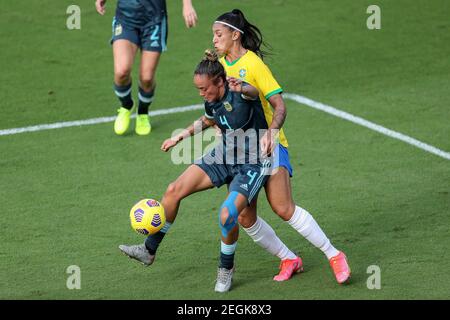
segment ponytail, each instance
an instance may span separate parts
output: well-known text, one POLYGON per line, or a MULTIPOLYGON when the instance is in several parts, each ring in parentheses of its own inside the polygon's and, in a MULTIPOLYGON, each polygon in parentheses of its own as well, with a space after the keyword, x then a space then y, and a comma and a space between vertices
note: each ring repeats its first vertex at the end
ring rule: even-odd
POLYGON ((234 9, 230 12, 224 13, 215 20, 218 22, 223 22, 223 24, 228 26, 232 30, 236 30, 241 32, 241 45, 246 49, 250 50, 254 52, 262 59, 267 55, 269 55, 268 51, 263 51, 261 48, 262 45, 270 49, 269 45, 263 41, 263 38, 259 28, 247 21, 242 11, 238 9, 234 9))

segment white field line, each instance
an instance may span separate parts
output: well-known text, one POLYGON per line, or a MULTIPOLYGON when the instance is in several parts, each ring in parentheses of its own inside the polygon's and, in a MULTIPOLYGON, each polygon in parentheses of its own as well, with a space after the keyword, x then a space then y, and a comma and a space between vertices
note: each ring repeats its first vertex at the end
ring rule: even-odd
MULTIPOLYGON (((0 130, 0 136, 11 135, 28 132, 33 132, 46 130, 63 128, 68 127, 80 126, 91 125, 102 123, 113 122, 117 116, 113 116, 111 117, 105 117, 95 118, 83 120, 63 122, 54 123, 50 124, 44 124, 26 127, 8 129, 0 130)), ((178 107, 166 109, 161 109, 149 112, 150 116, 166 115, 169 114, 185 112, 189 111, 202 109, 204 105, 191 105, 182 107, 178 107)), ((134 118, 137 116, 134 114, 130 117, 134 118)))
POLYGON ((344 119, 375 131, 395 139, 405 142, 418 148, 441 157, 450 160, 450 153, 439 149, 435 147, 398 132, 391 130, 379 125, 335 108, 299 95, 286 93, 283 97, 297 102, 330 114, 339 118, 344 119))
MULTIPOLYGON (((446 159, 450 161, 450 153, 444 151, 413 138, 361 118, 335 108, 296 94, 285 93, 282 97, 330 114, 339 118, 347 120, 375 131, 390 137, 407 143, 425 151, 446 159)), ((0 130, 0 136, 12 135, 21 133, 63 128, 67 127, 91 125, 100 123, 113 122, 116 116, 104 117, 84 120, 44 124, 33 126, 0 130)), ((204 106, 199 104, 173 108, 156 110, 150 112, 150 116, 154 116, 185 112, 202 109, 204 106)))

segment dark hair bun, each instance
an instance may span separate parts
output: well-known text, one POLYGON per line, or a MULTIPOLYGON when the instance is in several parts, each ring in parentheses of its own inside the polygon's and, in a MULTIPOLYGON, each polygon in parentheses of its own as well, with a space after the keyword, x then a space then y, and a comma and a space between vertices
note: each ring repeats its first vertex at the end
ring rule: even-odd
POLYGON ((218 56, 216 52, 212 50, 208 49, 205 50, 205 51, 203 60, 207 60, 211 62, 215 62, 218 61, 218 56))

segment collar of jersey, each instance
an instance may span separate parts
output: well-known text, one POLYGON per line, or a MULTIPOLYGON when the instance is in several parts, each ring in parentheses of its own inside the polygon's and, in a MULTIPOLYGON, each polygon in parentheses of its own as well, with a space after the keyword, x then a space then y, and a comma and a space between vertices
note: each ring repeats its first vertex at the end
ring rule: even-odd
POLYGON ((230 62, 226 59, 226 55, 224 58, 225 62, 228 66, 233 66, 235 64, 250 51, 248 49, 247 52, 243 55, 235 60, 231 62, 230 62))

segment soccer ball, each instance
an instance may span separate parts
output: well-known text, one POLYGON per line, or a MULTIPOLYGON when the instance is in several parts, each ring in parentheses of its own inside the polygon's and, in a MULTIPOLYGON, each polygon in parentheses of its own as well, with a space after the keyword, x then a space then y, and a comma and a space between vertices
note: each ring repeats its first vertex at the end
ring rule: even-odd
POLYGON ((133 206, 130 212, 130 217, 131 227, 138 233, 145 235, 149 235, 154 234, 160 230, 164 225, 166 220, 163 206, 157 201, 153 199, 144 199, 141 200, 133 206))

